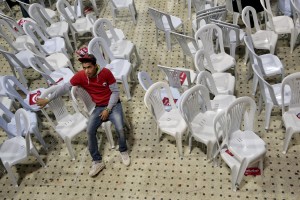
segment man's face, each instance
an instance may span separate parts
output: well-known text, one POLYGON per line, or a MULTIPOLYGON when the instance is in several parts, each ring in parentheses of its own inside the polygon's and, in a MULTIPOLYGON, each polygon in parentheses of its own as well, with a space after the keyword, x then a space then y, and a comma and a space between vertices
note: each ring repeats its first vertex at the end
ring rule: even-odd
POLYGON ((91 78, 95 76, 97 72, 97 66, 92 64, 93 63, 84 63, 82 64, 83 70, 84 70, 86 75, 87 75, 87 77, 91 78))

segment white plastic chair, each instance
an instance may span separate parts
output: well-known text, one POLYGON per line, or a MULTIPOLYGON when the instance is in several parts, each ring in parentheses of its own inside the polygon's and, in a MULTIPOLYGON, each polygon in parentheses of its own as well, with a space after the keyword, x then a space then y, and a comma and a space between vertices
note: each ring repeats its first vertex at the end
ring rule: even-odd
POLYGON ((115 42, 115 38, 117 38, 117 40, 125 40, 126 38, 125 34, 124 33, 121 29, 115 28, 109 20, 105 18, 100 18, 96 20, 97 22, 97 26, 94 21, 93 24, 93 36, 95 37, 99 37, 100 33, 101 35, 103 31, 105 31, 107 36, 111 42, 115 42), (115 33, 116 35, 116 36, 114 35, 115 33))
POLYGON ((191 87, 194 82, 195 82, 197 75, 194 71, 186 68, 175 68, 158 65, 158 68, 162 70, 166 76, 166 78, 168 81, 171 88, 176 88, 180 91, 182 92, 186 90, 191 87))
POLYGON ((296 37, 295 33, 296 34, 293 20, 291 17, 287 16, 273 16, 272 11, 271 5, 270 4, 270 0, 260 0, 260 2, 265 12, 266 29, 269 30, 271 30, 278 34, 290 34, 290 43, 291 53, 293 52, 294 46, 294 42, 296 37))
MULTIPOLYGON (((274 31, 270 30, 262 30, 259 25, 256 11, 253 7, 249 6, 247 6, 243 9, 242 14, 242 20, 246 27, 246 30, 247 36, 251 36, 253 42, 254 48, 258 49, 269 50, 271 54, 274 54, 276 47, 278 36, 274 31), (254 24, 254 26, 252 29, 250 21, 252 17, 252 19, 254 24)), ((246 55, 245 57, 245 65, 247 62, 248 57, 246 55)))
POLYGON ((208 9, 212 7, 216 6, 217 0, 212 1, 204 0, 188 0, 188 17, 190 20, 192 16, 191 15, 191 8, 194 7, 196 13, 203 10, 208 9))
POLYGON ((194 38, 189 36, 173 32, 171 32, 171 35, 175 37, 181 48, 184 56, 184 65, 187 66, 186 57, 187 56, 191 57, 192 58, 192 62, 194 62, 194 57, 196 53, 199 48, 194 38))
POLYGON ((153 20, 154 20, 156 28, 156 41, 158 46, 158 30, 163 31, 165 34, 167 46, 167 50, 170 51, 171 49, 171 37, 170 33, 171 31, 175 32, 179 27, 182 27, 183 31, 183 33, 185 32, 184 27, 184 25, 181 19, 179 18, 160 11, 150 7, 149 6, 148 11, 149 13, 153 20))
POLYGON ((30 58, 29 61, 31 67, 42 75, 46 82, 48 86, 59 84, 57 85, 61 85, 65 83, 68 83, 73 76, 75 74, 68 68, 59 68, 55 70, 45 59, 37 56, 30 58))
POLYGON ((65 0, 58 0, 56 4, 57 9, 61 16, 63 16, 65 20, 66 20, 70 27, 73 39, 74 39, 74 45, 76 50, 77 48, 77 40, 76 35, 82 36, 83 35, 87 33, 91 33, 92 32, 93 24, 90 22, 94 20, 89 20, 89 18, 95 18, 92 13, 87 14, 86 16, 81 16, 80 14, 80 18, 77 14, 77 11, 73 9, 69 3, 65 0))
POLYGON ((0 148, 0 157, 3 164, 5 168, 8 173, 8 175, 12 182, 15 187, 18 187, 17 179, 13 174, 11 167, 24 161, 31 155, 35 156, 39 162, 43 167, 47 167, 46 166, 42 159, 39 155, 34 145, 31 140, 31 137, 29 133, 30 125, 30 120, 25 110, 21 108, 17 110, 15 114, 16 122, 16 126, 17 136, 4 141, 0 148), (22 137, 24 134, 25 138, 22 137))
POLYGON ((294 134, 299 133, 300 131, 300 126, 299 122, 300 118, 299 112, 300 108, 300 75, 299 71, 289 75, 283 79, 281 87, 281 91, 282 101, 286 103, 286 98, 285 94, 290 91, 291 95, 290 100, 287 106, 282 105, 282 118, 284 125, 286 129, 285 137, 283 145, 283 154, 286 154, 287 152, 290 141, 294 134))
POLYGON ((194 62, 198 73, 207 70, 211 73, 212 76, 217 89, 220 94, 229 94, 233 95, 234 94, 235 86, 235 77, 233 76, 229 73, 223 72, 216 72, 207 65, 205 67, 204 62, 205 58, 204 57, 204 50, 198 50, 195 56, 195 60, 194 62))
MULTIPOLYGON (((298 2, 294 0, 290 0, 291 9, 293 14, 293 16, 292 14, 295 29, 295 33, 294 40, 292 41, 293 45, 293 49, 294 48, 298 37, 300 32, 300 7, 299 2, 298 2)), ((293 50, 294 49, 290 50, 293 51, 293 50)))
MULTIPOLYGON (((31 57, 38 57, 41 61, 43 63, 48 66, 48 68, 52 69, 52 71, 57 70, 63 68, 69 68, 73 71, 71 72, 75 72, 75 70, 69 58, 63 53, 61 53, 59 52, 48 55, 47 54, 43 54, 43 52, 39 51, 35 46, 29 43, 25 43, 24 46, 28 51, 30 51, 33 56, 31 57)), ((30 57, 29 59, 28 57, 28 63, 29 61, 30 57)))
MULTIPOLYGON (((73 106, 74 111, 72 115, 68 110, 64 103, 63 98, 59 97, 55 99, 48 103, 48 110, 49 110, 54 114, 55 118, 55 120, 51 119, 49 115, 45 111, 45 115, 49 122, 52 127, 64 141, 65 142, 72 160, 75 160, 75 154, 71 143, 72 139, 85 130, 87 126, 87 119, 73 106)), ((62 87, 59 85, 55 85, 48 88, 41 93, 40 98, 46 98, 52 95, 52 94, 58 87, 62 87)))
POLYGON ((26 58, 30 57, 29 55, 23 54, 24 53, 19 54, 15 52, 10 52, 5 50, 4 47, 0 46, 0 52, 7 61, 12 71, 14 76, 17 77, 16 70, 20 79, 20 80, 24 87, 28 88, 28 84, 27 86, 28 81, 24 75, 23 71, 24 69, 28 69, 30 66, 26 58))
MULTIPOLYGON (((222 29, 224 46, 230 49, 230 54, 234 59, 236 55, 236 48, 242 44, 243 43, 243 39, 245 35, 245 33, 238 25, 232 24, 218 20, 211 19, 211 23, 212 22, 216 24, 222 29)), ((247 58, 247 55, 246 56, 247 58)))
POLYGON ((192 141, 193 137, 196 141, 203 143, 207 146, 207 160, 211 160, 212 157, 216 148, 216 143, 217 139, 215 137, 213 129, 213 120, 216 114, 216 112, 212 110, 210 103, 208 89, 201 85, 196 85, 188 90, 183 94, 179 104, 179 108, 180 112, 188 126, 190 132, 189 139, 189 147, 191 153, 192 147, 192 141))
MULTIPOLYGON (((69 33, 70 27, 69 29, 69 24, 65 21, 54 22, 51 18, 47 13, 45 9, 42 5, 35 3, 30 5, 29 10, 29 14, 31 17, 33 19, 38 23, 43 30, 44 31, 51 37, 59 36, 64 38, 66 42, 69 53, 74 51, 68 35, 69 33)), ((74 37, 73 40, 75 39, 74 37)))
POLYGON ((187 130, 187 125, 176 106, 170 89, 167 83, 162 82, 158 82, 151 85, 147 91, 144 97, 144 102, 146 106, 152 115, 157 125, 157 133, 159 141, 162 133, 163 132, 174 137, 176 141, 176 145, 178 150, 179 156, 182 157, 183 156, 182 143, 182 139, 184 134, 187 130), (171 106, 171 108, 169 111, 165 111, 163 101, 162 103, 161 89, 165 90, 171 106))
POLYGON ((116 59, 113 55, 104 39, 100 37, 96 37, 98 38, 94 38, 89 42, 88 47, 88 52, 94 55, 97 59, 97 64, 99 64, 101 68, 107 67, 105 68, 107 68, 111 71, 115 78, 117 82, 121 82, 122 83, 128 100, 132 99, 131 98, 130 89, 128 83, 128 76, 131 75, 131 80, 135 80, 132 69, 131 64, 128 60, 122 59, 116 59), (103 56, 103 52, 107 56, 110 61, 110 62, 106 60, 103 56))
MULTIPOLYGON (((96 105, 92 100, 89 94, 82 88, 78 86, 73 86, 71 90, 71 94, 72 100, 74 104, 81 113, 88 119, 92 113, 96 105), (80 106, 80 101, 82 104, 82 106, 80 106)), ((106 134, 106 136, 110 144, 112 149, 116 148, 115 147, 112 133, 111 128, 111 124, 113 124, 109 121, 105 121, 107 122, 103 122, 102 125, 101 125, 104 130, 106 134)))
MULTIPOLYGON (((30 16, 31 17, 32 17, 29 12, 29 7, 33 4, 28 4, 20 0, 14 0, 19 3, 19 4, 30 16)), ((45 5, 39 4, 44 7, 46 12, 49 16, 51 19, 55 19, 57 16, 57 12, 48 8, 45 8, 45 5)))
POLYGON ((225 119, 222 112, 215 118, 214 122, 215 132, 217 136, 223 135, 223 141, 218 150, 217 153, 219 152, 222 158, 225 162, 230 168, 231 172, 232 190, 235 191, 240 184, 244 176, 247 167, 252 166, 257 163, 260 170, 261 174, 263 174, 263 161, 267 150, 266 148, 266 144, 253 130, 253 126, 255 117, 256 105, 254 100, 249 97, 240 97, 230 104, 225 114, 225 119), (244 128, 242 130, 243 124, 244 128))
MULTIPOLYGON (((16 118, 15 114, 10 111, 4 104, 0 102, 0 112, 2 112, 5 114, 2 116, 0 116, 0 126, 6 133, 9 139, 10 138, 18 136, 19 133, 17 131, 16 118)), ((45 142, 42 137, 42 135, 39 130, 37 117, 36 113, 29 111, 25 111, 30 122, 29 133, 33 133, 42 145, 45 150, 47 150, 47 146, 45 142)), ((23 120, 21 120, 23 126, 23 120)), ((21 136, 25 136, 23 133, 21 136)))
POLYGON ((43 32, 41 28, 35 23, 28 21, 26 23, 25 21, 24 27, 23 27, 26 34, 31 37, 34 41, 39 50, 45 54, 50 55, 48 54, 57 53, 57 52, 64 53, 67 57, 68 55, 68 54, 66 50, 66 44, 64 38, 60 37, 53 37, 51 38, 48 34, 43 32))
POLYGON ((20 51, 25 49, 23 45, 26 41, 27 42, 34 44, 34 42, 32 38, 26 34, 21 26, 13 19, 9 18, 5 16, 0 15, 0 33, 3 37, 6 40, 14 46, 14 48, 20 51))
POLYGON ((238 12, 236 12, 233 10, 233 6, 232 2, 234 1, 231 0, 226 0, 226 7, 227 11, 233 15, 233 24, 238 24, 238 20, 242 12, 242 6, 241 1, 243 0, 235 0, 236 3, 238 8, 238 12))
POLYGON ((204 65, 209 65, 210 70, 212 73, 217 72, 224 72, 232 68, 234 68, 235 76, 236 78, 237 71, 236 73, 235 65, 236 63, 234 58, 226 53, 224 49, 223 36, 221 28, 220 28, 215 24, 208 24, 204 26, 203 26, 196 32, 195 36, 195 40, 198 41, 198 38, 200 38, 204 49, 204 57, 205 55, 204 65), (215 35, 216 32, 217 34, 218 40, 215 42, 218 42, 218 46, 220 50, 220 52, 216 52, 214 46, 214 41, 213 39, 215 35))
MULTIPOLYGON (((149 90, 148 89, 153 83, 148 73, 144 71, 140 71, 142 72, 138 72, 138 79, 140 84, 145 91, 149 90)), ((173 87, 170 87, 171 91, 174 101, 176 100, 176 105, 177 105, 179 101, 178 101, 181 97, 181 95, 178 89, 173 87)), ((168 97, 166 92, 163 88, 161 91, 161 95, 163 99, 168 97)), ((165 103, 165 109, 168 111, 172 108, 168 103, 165 103)))
MULTIPOLYGON (((192 21, 192 27, 193 33, 195 33, 203 26, 211 23, 211 19, 225 21, 227 14, 227 12, 225 6, 217 6, 215 7, 214 7, 200 11, 201 12, 196 13, 196 19, 192 21)), ((197 39, 196 40, 197 42, 197 39)))
POLYGON ((198 74, 196 83, 204 86, 210 91, 208 92, 214 96, 210 101, 212 110, 217 111, 225 110, 228 106, 229 104, 233 102, 236 98, 234 95, 228 94, 221 94, 219 93, 211 73, 210 73, 206 71, 202 71, 198 74))
POLYGON ((109 0, 110 5, 113 18, 113 22, 115 25, 115 18, 117 17, 117 13, 121 10, 128 9, 131 16, 134 24, 138 24, 137 23, 136 17, 137 13, 135 5, 134 0, 109 0))
POLYGON ((24 109, 36 112, 40 110, 39 106, 36 105, 36 98, 45 90, 44 88, 40 88, 33 90, 28 90, 22 83, 18 81, 16 77, 12 76, 4 76, 3 79, 0 79, 2 88, 1 88, 4 92, 10 99, 14 101, 18 101, 24 109))
POLYGON ((94 37, 102 37, 106 42, 115 58, 126 59, 130 62, 131 61, 131 57, 134 53, 134 55, 136 59, 136 63, 135 68, 140 64, 140 60, 136 47, 131 41, 119 38, 117 33, 108 19, 99 19, 95 21, 93 28, 93 33, 94 37), (104 26, 108 26, 109 31, 105 31, 104 26))
MULTIPOLYGON (((249 53, 250 58, 251 66, 256 65, 260 68, 260 71, 262 75, 262 77, 269 77, 277 75, 280 75, 282 80, 284 76, 284 67, 281 62, 279 58, 275 55, 271 54, 264 54, 259 56, 255 53, 251 37, 245 35, 244 40, 245 44, 249 53)), ((257 87, 258 81, 258 79, 254 73, 253 80, 253 89, 252 94, 255 95, 257 87)), ((250 77, 250 74, 247 76, 250 77)))
POLYGON ((282 83, 274 84, 272 85, 265 81, 262 74, 260 70, 260 66, 254 65, 252 67, 255 75, 257 76, 259 84, 260 89, 259 108, 258 107, 259 112, 261 112, 262 102, 264 102, 265 106, 265 129, 268 130, 269 128, 271 113, 273 107, 275 106, 281 108, 282 106, 286 106, 289 104, 291 97, 291 92, 292 91, 288 90, 284 93, 285 97, 282 97, 281 91, 282 83), (284 102, 282 101, 284 98, 284 102))

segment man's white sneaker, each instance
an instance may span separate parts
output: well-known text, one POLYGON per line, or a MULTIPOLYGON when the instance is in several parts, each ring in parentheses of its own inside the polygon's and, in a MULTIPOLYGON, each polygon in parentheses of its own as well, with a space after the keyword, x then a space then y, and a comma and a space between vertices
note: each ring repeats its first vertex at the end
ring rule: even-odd
POLYGON ((104 162, 100 161, 93 161, 92 164, 91 171, 90 169, 89 176, 90 176, 92 177, 96 175, 102 170, 106 167, 105 166, 104 162))
POLYGON ((130 159, 129 155, 127 151, 123 151, 125 152, 120 152, 121 157, 122 161, 125 166, 129 166, 130 164, 130 159))

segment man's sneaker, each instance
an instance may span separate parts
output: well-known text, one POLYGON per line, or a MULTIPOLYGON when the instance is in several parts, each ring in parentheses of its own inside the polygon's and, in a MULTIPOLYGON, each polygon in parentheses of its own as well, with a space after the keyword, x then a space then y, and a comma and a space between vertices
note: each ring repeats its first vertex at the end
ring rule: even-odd
POLYGON ((89 176, 90 176, 92 177, 96 175, 102 170, 106 167, 105 166, 104 162, 100 161, 93 161, 92 164, 91 171, 90 169, 89 176))
POLYGON ((123 151, 125 152, 120 152, 120 153, 122 160, 122 161, 125 166, 129 166, 130 164, 130 158, 127 151, 123 151))

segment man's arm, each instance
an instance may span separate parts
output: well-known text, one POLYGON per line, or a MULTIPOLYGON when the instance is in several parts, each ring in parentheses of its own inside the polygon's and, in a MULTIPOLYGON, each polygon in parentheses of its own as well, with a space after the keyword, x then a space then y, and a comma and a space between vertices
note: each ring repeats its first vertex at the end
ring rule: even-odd
POLYGON ((72 85, 71 84, 70 82, 63 84, 62 86, 57 88, 58 89, 54 91, 49 98, 46 99, 38 98, 36 102, 38 106, 42 107, 41 108, 45 107, 48 103, 54 99, 63 95, 67 93, 72 85))
POLYGON ((112 94, 111 94, 107 108, 111 110, 117 103, 119 100, 119 91, 117 83, 116 82, 110 85, 109 86, 109 87, 112 92, 112 94))

